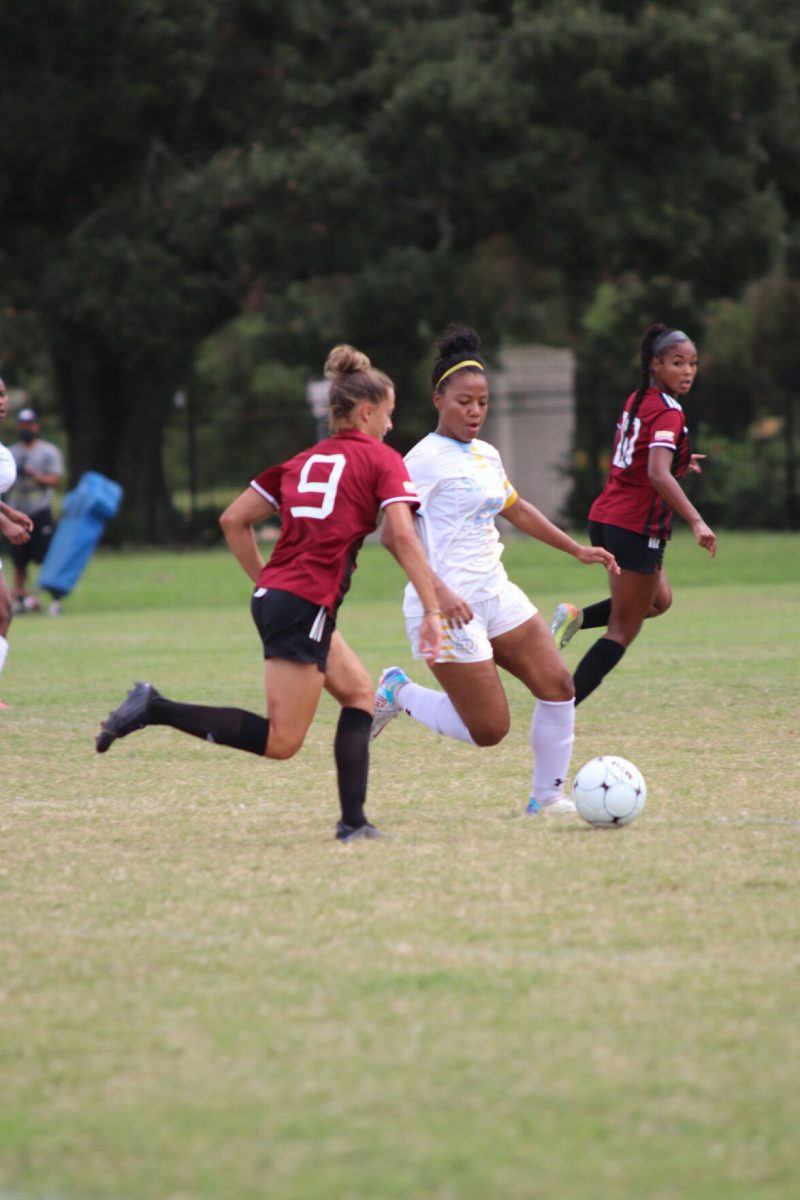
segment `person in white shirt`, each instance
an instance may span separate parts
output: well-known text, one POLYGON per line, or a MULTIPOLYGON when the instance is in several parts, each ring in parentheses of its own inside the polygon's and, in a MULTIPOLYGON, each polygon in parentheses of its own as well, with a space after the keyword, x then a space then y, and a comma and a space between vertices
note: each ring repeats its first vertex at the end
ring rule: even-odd
MULTIPOLYGON (((32 520, 24 514, 10 507, 2 501, 3 494, 11 488, 17 478, 17 467, 13 456, 8 448, 0 442, 0 534, 4 535, 12 545, 20 545, 29 540, 32 527, 32 520)), ((8 652, 7 635, 12 618, 12 603, 10 591, 4 577, 2 559, 0 559, 0 675, 2 672, 8 652)), ((0 424, 4 421, 8 410, 8 395, 5 383, 0 378, 0 424)), ((0 700, 0 710, 9 707, 0 700)))
MULTIPOLYGON (((503 546, 494 521, 498 514, 527 535, 574 556, 580 563, 601 565, 613 572, 619 571, 613 555, 603 549, 580 545, 516 492, 507 477, 497 449, 478 438, 487 415, 489 392, 486 364, 480 354, 480 338, 474 330, 455 325, 437 340, 437 356, 432 373, 433 401, 439 417, 436 430, 413 447, 404 460, 422 502, 414 520, 434 574, 443 630, 442 651, 430 668, 444 692, 415 683, 398 666, 384 669, 377 689, 373 739, 402 711, 436 732, 482 747, 498 744, 510 729, 510 713, 498 666, 520 679, 537 699, 529 731, 534 763, 527 813, 574 813, 574 803, 563 793, 574 739, 574 689, 571 675, 556 648, 549 627, 525 593, 509 580, 501 561, 503 546)), ((413 647, 425 610, 410 584, 403 599, 407 631, 413 647)), ((384 527, 381 539, 388 545, 392 534, 384 527)))
MULTIPOLYGON (((29 516, 33 524, 31 538, 24 544, 12 544, 11 555, 14 566, 14 612, 21 613, 40 611, 41 604, 35 590, 29 590, 27 576, 31 562, 43 564, 57 524, 53 512, 54 494, 63 474, 63 457, 58 447, 40 436, 41 426, 39 414, 31 408, 23 408, 17 415, 17 441, 9 447, 17 466, 17 478, 9 498, 17 510, 29 516)), ((51 615, 60 615, 62 611, 61 601, 55 596, 48 610, 51 615)))

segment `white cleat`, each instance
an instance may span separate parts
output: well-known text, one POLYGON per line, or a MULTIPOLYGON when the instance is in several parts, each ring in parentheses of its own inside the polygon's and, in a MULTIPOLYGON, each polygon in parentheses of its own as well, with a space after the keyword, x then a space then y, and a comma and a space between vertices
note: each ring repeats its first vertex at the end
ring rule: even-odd
POLYGON ((583 618, 583 611, 570 603, 562 603, 557 606, 550 624, 550 629, 558 648, 563 649, 582 626, 583 618))
POLYGON ((397 698, 397 691, 404 684, 410 682, 409 677, 397 665, 383 670, 375 695, 375 710, 370 735, 371 739, 376 739, 388 723, 399 715, 403 710, 397 698))
POLYGON ((533 796, 529 800, 526 811, 528 815, 534 815, 543 814, 560 816, 573 814, 577 812, 576 806, 572 799, 562 794, 547 802, 538 802, 533 796))

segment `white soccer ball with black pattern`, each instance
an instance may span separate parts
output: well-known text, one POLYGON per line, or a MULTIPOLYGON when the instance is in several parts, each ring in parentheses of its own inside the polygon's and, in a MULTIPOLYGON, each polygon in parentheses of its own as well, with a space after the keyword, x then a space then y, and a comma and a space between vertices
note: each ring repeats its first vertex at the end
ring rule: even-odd
POLYGON ((579 815, 592 826, 604 828, 612 828, 630 824, 643 809, 646 799, 646 787, 645 780, 636 766, 620 756, 606 755, 592 759, 582 766, 575 776, 572 787, 572 794, 579 815))

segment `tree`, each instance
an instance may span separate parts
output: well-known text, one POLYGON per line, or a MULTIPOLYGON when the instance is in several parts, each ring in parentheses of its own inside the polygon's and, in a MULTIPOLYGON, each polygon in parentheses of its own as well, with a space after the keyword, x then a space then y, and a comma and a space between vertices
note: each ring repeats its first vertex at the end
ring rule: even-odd
POLYGON ((0 38, 4 47, 0 248, 6 335, 34 320, 46 345, 70 438, 72 475, 91 465, 121 480, 146 537, 162 537, 171 527, 161 459, 162 434, 174 391, 187 380, 201 340, 243 312, 261 316, 261 355, 293 368, 317 362, 334 339, 356 340, 427 405, 421 364, 437 328, 454 317, 478 324, 489 349, 511 325, 520 333, 575 335, 601 281, 668 279, 661 292, 690 292, 696 303, 734 293, 800 242, 800 196, 792 164, 798 126, 796 64, 800 19, 793 9, 741 0, 729 5, 437 0, 153 0, 44 0, 35 7, 14 0, 0 8, 0 38))

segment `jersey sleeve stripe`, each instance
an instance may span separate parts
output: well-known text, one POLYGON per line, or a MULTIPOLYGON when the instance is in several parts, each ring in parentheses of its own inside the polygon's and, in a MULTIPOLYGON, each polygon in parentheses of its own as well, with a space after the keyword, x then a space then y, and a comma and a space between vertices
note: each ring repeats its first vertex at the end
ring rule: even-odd
POLYGON ((660 448, 667 449, 673 453, 677 450, 677 445, 664 441, 652 441, 648 444, 648 448, 660 448))
POLYGON ((250 485, 256 491, 274 508, 278 511, 280 510, 280 506, 277 500, 269 493, 258 484, 255 480, 251 480, 250 485))
POLYGON ((380 506, 382 509, 391 504, 400 502, 418 505, 421 503, 419 497, 414 495, 399 495, 401 496, 391 497, 381 502, 380 506))
POLYGON ((512 487, 509 495, 502 507, 501 512, 504 511, 515 503, 516 503, 519 498, 518 494, 514 488, 512 487))

